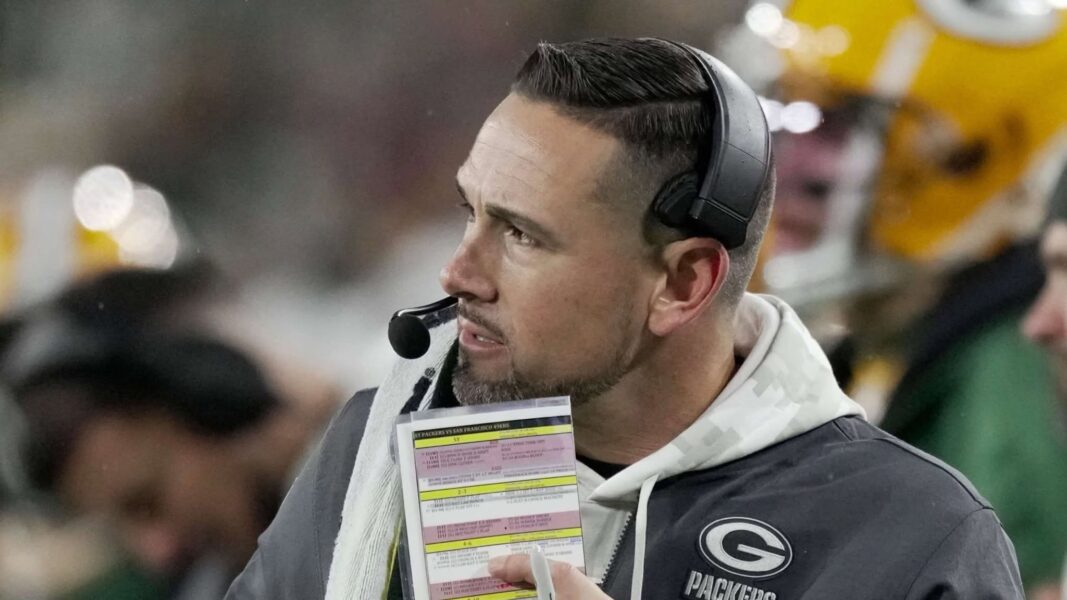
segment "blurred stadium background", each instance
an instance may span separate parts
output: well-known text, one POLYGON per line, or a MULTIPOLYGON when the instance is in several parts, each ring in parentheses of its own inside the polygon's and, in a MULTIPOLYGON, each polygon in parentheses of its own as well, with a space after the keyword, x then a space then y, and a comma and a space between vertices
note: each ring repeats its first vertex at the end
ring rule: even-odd
POLYGON ((395 4, 383 2, 323 2, 301 10, 280 2, 201 3, 92 1, 71 3, 5 2, 0 9, 2 73, 0 280, 4 307, 18 307, 53 294, 73 277, 115 263, 167 264, 177 254, 208 257, 227 275, 242 282, 273 332, 353 385, 366 385, 381 375, 381 363, 357 347, 383 338, 384 325, 394 306, 426 302, 438 295, 436 273, 460 233, 460 214, 454 207, 454 176, 482 120, 506 90, 511 77, 536 41, 607 35, 669 35, 707 46, 718 31, 737 23, 746 6, 741 3, 575 3, 557 4, 476 2, 395 4), (87 182, 83 211, 124 211, 108 203, 111 186, 138 186, 137 205, 146 207, 123 231, 92 232, 118 217, 79 215, 71 209, 76 184, 87 171, 102 164, 117 167, 87 182), (161 221, 166 203, 171 223, 161 221))
MULTIPOLYGON (((68 287, 119 268, 172 270, 206 263, 228 292, 197 321, 249 352, 290 396, 319 395, 340 402, 356 389, 377 384, 393 360, 384 331, 393 310, 439 298, 437 273, 463 233, 453 178, 485 116, 506 92, 512 76, 536 43, 601 36, 659 36, 687 42, 718 54, 760 92, 779 145, 779 213, 755 288, 782 295, 797 305, 834 358, 842 380, 873 415, 909 432, 914 419, 931 424, 959 409, 892 413, 894 388, 909 377, 909 359, 931 348, 900 335, 945 304, 960 271, 987 262, 1038 235, 1053 184, 1062 169, 1067 111, 1065 0, 889 0, 875 4, 845 0, 573 2, 347 2, 328 0, 308 5, 259 0, 209 2, 0 0, 0 315, 14 319, 54 300, 68 287)), ((0 598, 157 597, 198 597, 194 584, 147 584, 130 575, 125 551, 100 522, 43 517, 21 503, 0 508, 0 598)), ((1006 524, 1045 532, 1022 556, 1029 586, 1054 589, 1067 539, 1067 522, 1006 524)), ((18 413, 0 402, 0 479, 18 484, 18 413)), ((1046 503, 1026 514, 1067 503, 1067 466, 1041 458, 1037 486, 1046 503)), ((1013 328, 1041 281, 1036 274, 995 307, 1013 328)), ((1058 423, 1051 384, 1027 415, 1028 423, 1058 423)), ((989 482, 958 464, 988 496, 1016 483, 989 482)), ((1053 427, 1050 456, 1065 457, 1059 424, 1053 427)), ((1017 460, 1000 447, 997 466, 1017 460)), ((0 327, 0 345, 18 336, 0 327)))

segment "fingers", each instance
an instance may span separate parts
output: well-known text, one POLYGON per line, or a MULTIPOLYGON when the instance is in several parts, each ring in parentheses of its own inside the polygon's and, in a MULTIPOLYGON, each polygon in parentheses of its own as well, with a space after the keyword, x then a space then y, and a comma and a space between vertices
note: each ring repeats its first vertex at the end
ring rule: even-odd
MULTIPOLYGON (((579 570, 569 563, 553 561, 549 560, 551 576, 558 600, 612 600, 596 584, 579 570)), ((521 587, 535 583, 529 555, 523 554, 513 554, 508 556, 494 558, 489 563, 489 572, 491 576, 521 587)))
MULTIPOLYGON (((532 584, 536 583, 532 570, 529 554, 512 554, 504 557, 497 557, 490 560, 488 564, 490 575, 509 583, 523 583, 532 584)), ((575 581, 577 577, 582 575, 580 571, 568 563, 550 560, 549 564, 552 579, 556 586, 567 585, 575 581)))
POLYGON ((513 554, 503 557, 496 557, 490 560, 488 564, 490 575, 509 583, 527 583, 531 584, 535 583, 530 562, 529 556, 525 554, 513 554))

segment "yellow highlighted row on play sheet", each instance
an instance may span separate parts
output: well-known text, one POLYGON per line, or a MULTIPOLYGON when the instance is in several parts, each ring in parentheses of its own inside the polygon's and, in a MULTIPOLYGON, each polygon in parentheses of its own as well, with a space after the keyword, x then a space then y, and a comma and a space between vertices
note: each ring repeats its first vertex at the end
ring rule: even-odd
POLYGON ((467 443, 494 441, 524 437, 559 434, 572 432, 572 425, 567 424, 563 425, 551 425, 518 429, 494 431, 429 438, 414 441, 414 448, 419 449, 467 443))
POLYGON ((504 544, 514 544, 547 540, 577 537, 582 535, 580 526, 572 528, 499 535, 428 544, 425 547, 426 553, 431 553, 465 549, 504 544))
POLYGON ((419 497, 420 501, 426 501, 462 497, 476 495, 528 490, 532 489, 572 485, 577 485, 576 475, 554 477, 474 485, 436 490, 420 492, 419 497))

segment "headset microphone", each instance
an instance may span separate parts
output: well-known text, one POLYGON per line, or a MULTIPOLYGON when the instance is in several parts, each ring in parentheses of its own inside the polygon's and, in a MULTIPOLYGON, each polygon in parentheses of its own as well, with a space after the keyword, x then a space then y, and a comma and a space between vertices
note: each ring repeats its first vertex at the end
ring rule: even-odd
POLYGON ((424 355, 430 346, 430 336, 428 327, 421 318, 438 312, 453 306, 458 302, 457 298, 450 296, 440 300, 426 305, 400 310, 393 315, 389 323, 388 336, 391 346, 398 355, 406 359, 418 358, 424 355))

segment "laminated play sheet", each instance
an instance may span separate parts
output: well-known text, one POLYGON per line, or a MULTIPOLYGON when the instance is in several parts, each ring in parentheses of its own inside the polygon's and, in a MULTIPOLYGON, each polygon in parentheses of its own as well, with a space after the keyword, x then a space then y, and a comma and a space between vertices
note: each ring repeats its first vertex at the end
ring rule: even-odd
POLYGON ((405 586, 409 595, 417 600, 505 600, 537 596, 535 591, 517 588, 488 576, 487 563, 492 557, 528 552, 536 543, 549 559, 568 562, 584 570, 584 557, 577 488, 574 439, 568 398, 551 398, 462 408, 429 410, 402 416, 397 425, 397 453, 403 487, 410 581, 405 586))

